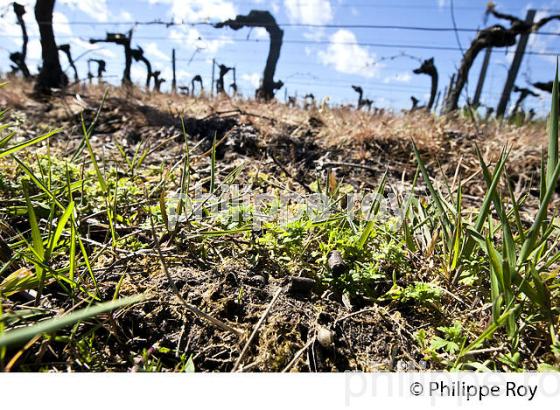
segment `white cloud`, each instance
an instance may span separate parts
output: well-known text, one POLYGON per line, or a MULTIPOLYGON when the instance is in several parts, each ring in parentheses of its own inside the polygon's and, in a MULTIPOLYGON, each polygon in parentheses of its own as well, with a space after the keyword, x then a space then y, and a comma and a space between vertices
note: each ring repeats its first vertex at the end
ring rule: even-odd
MULTIPOLYGON (((27 56, 27 60, 33 62, 37 62, 41 61, 42 50, 41 48, 40 41, 36 40, 34 41, 30 41, 28 44, 27 56)), ((32 70, 32 66, 31 64, 27 64, 30 70, 31 72, 32 70)))
POLYGON ((146 73, 146 69, 144 66, 137 64, 133 64, 131 67, 131 73, 130 71, 131 78, 134 83, 140 84, 144 84, 146 80, 147 75, 146 73))
MULTIPOLYGON (((193 76, 194 75, 190 72, 185 70, 176 70, 176 75, 178 82, 190 82, 190 81, 193 76)), ((166 66, 157 68, 161 71, 161 78, 165 78, 169 84, 170 85, 172 81, 173 75, 170 65, 166 65, 166 66)))
POLYGON ((258 28, 253 29, 253 33, 254 33, 256 38, 259 39, 269 39, 269 37, 268 33, 265 28, 260 27, 256 27, 258 28))
POLYGON ((438 7, 442 8, 446 6, 448 2, 448 0, 437 0, 438 7))
POLYGON ((184 70, 177 70, 176 73, 177 80, 188 81, 189 81, 192 79, 193 75, 191 72, 184 70))
POLYGON ((404 72, 400 73, 397 73, 391 76, 387 77, 382 81, 385 83, 408 83, 412 80, 412 75, 408 72, 404 72))
POLYGON ((155 58, 153 59, 168 61, 170 60, 170 56, 169 56, 161 50, 156 42, 151 42, 144 45, 143 48, 148 57, 155 58))
POLYGON ((69 7, 75 9, 77 9, 86 14, 90 17, 97 21, 106 22, 109 18, 109 12, 107 4, 107 0, 59 0, 61 4, 69 7))
POLYGON ((151 4, 168 4, 170 7, 169 13, 175 21, 193 21, 216 20, 224 20, 230 18, 234 18, 236 14, 236 8, 232 1, 220 0, 147 0, 151 4))
POLYGON ((290 21, 295 23, 310 24, 325 24, 329 22, 333 19, 333 12, 330 0, 285 0, 284 3, 290 21))
POLYGON ((252 73, 250 74, 244 74, 241 76, 241 80, 245 82, 250 84, 252 87, 257 88, 260 86, 261 77, 261 73, 252 73))
POLYGON ((121 10, 119 16, 119 20, 123 20, 129 22, 135 21, 132 15, 132 14, 125 10, 121 10))
POLYGON ((336 71, 347 74, 359 75, 365 77, 373 77, 378 75, 380 65, 375 65, 376 57, 375 53, 370 53, 366 48, 359 46, 356 36, 350 30, 340 29, 330 37, 330 44, 325 51, 319 51, 318 56, 321 62, 326 65, 334 67, 336 71))
POLYGON ((63 43, 68 41, 67 37, 71 37, 73 33, 67 17, 63 14, 55 11, 53 14, 53 26, 55 33, 55 38, 60 38, 61 40, 57 43, 63 43))

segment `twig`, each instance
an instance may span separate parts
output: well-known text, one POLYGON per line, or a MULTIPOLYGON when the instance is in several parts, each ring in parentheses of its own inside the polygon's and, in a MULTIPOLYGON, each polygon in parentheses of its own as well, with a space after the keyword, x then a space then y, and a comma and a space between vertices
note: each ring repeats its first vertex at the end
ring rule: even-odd
POLYGON ((288 364, 281 372, 283 373, 288 372, 299 359, 304 352, 315 342, 316 338, 316 336, 314 336, 295 354, 293 358, 288 364))
POLYGON ((370 171, 374 173, 378 173, 382 171, 373 167, 361 164, 346 162, 335 162, 331 161, 329 162, 324 162, 320 163, 321 168, 322 167, 329 168, 340 166, 363 169, 370 171))
POLYGON ((336 324, 354 316, 359 315, 365 313, 374 312, 378 312, 378 307, 373 307, 375 308, 367 308, 354 312, 345 315, 335 320, 334 324, 336 325, 336 324))
POLYGON ((502 351, 506 348, 503 346, 498 346, 500 347, 488 348, 473 350, 469 351, 466 355, 471 355, 488 353, 492 353, 502 351))
POLYGON ((259 329, 264 322, 270 311, 276 302, 283 288, 279 288, 274 295, 271 301, 259 320, 255 326, 250 336, 242 350, 240 355, 235 364, 231 372, 236 372, 245 356, 247 352, 250 345, 258 332, 259 329))
POLYGON ((448 290, 442 287, 440 287, 441 290, 449 296, 451 297, 466 307, 469 307, 469 305, 464 301, 454 294, 448 290))

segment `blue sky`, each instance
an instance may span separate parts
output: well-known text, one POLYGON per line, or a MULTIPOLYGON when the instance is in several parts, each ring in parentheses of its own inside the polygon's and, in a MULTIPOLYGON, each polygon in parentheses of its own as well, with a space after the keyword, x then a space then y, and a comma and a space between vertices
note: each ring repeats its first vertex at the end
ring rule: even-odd
MULTIPOLYGON (((318 99, 328 95, 333 103, 355 103, 356 95, 349 85, 360 84, 376 106, 398 109, 409 108, 411 94, 426 102, 431 81, 427 77, 412 74, 419 62, 407 57, 387 59, 403 52, 420 59, 434 57, 440 74, 440 91, 444 88, 462 58, 459 50, 431 50, 402 47, 406 45, 458 47, 454 33, 360 28, 325 28, 285 27, 285 41, 275 77, 284 81, 288 94, 301 96, 312 92, 318 99), (366 46, 362 43, 397 45, 401 47, 366 46)), ((107 60, 109 80, 117 83, 121 77, 124 57, 121 48, 109 44, 91 45, 86 41, 92 37, 104 37, 106 31, 118 32, 130 29, 133 21, 168 20, 194 22, 215 21, 246 13, 252 9, 266 9, 271 11, 279 23, 358 25, 395 25, 437 27, 452 27, 450 0, 134 0, 57 0, 55 11, 55 29, 58 44, 69 42, 75 57, 87 52, 78 62, 79 75, 85 78, 87 57, 99 57, 107 60)), ((211 60, 236 67, 239 89, 245 95, 253 95, 263 69, 268 49, 268 36, 263 30, 243 30, 218 29, 205 25, 182 25, 173 27, 140 25, 135 27, 133 44, 143 47, 156 68, 170 81, 171 49, 176 48, 178 63, 177 67, 179 83, 189 83, 193 74, 201 74, 207 87, 211 77, 211 60)), ((12 0, 0 0, 0 57, 0 70, 9 69, 8 54, 20 48, 20 31, 10 6, 12 0)), ((494 51, 481 102, 495 107, 514 49, 494 51)), ((543 55, 526 55, 516 84, 525 87, 527 77, 534 81, 549 81, 553 74, 555 57, 543 55)), ((484 27, 483 16, 486 0, 454 0, 457 27, 474 29, 484 27)), ((529 7, 539 10, 536 18, 552 13, 560 13, 560 0, 526 1, 509 0, 496 2, 499 10, 523 17, 529 7)), ((30 6, 26 18, 31 38, 28 64, 34 72, 41 56, 37 29, 30 6)), ((560 37, 555 35, 532 35, 528 50, 536 52, 560 52, 560 37)), ((544 113, 548 105, 549 95, 529 100, 527 106, 544 113)), ((472 71, 468 91, 472 97, 477 80, 481 55, 472 71)), ((145 73, 142 64, 134 64, 132 74, 135 81, 143 84, 145 73)), ((460 33, 459 38, 463 48, 467 47, 475 33, 460 33)), ((542 31, 560 33, 560 22, 552 22, 542 31)), ((277 95, 282 101, 285 94, 283 89, 277 95)), ((31 1, 19 1, 28 6, 35 2, 31 1)), ((488 25, 498 22, 490 17, 488 25)), ((63 67, 68 66, 62 56, 63 67)))

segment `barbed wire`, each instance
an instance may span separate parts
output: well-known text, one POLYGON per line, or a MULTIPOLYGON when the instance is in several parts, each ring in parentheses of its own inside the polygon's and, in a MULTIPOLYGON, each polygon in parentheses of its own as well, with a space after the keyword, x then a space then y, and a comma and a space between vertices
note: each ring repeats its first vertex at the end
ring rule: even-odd
MULTIPOLYGON (((393 2, 389 3, 367 2, 369 3, 358 3, 338 4, 334 4, 332 8, 353 8, 357 9, 366 8, 378 8, 401 9, 403 10, 410 9, 443 10, 451 8, 448 4, 435 4, 402 3, 393 2)), ((456 6, 455 9, 460 10, 481 11, 481 6, 469 6, 463 5, 461 6, 456 6)), ((244 5, 254 7, 256 2, 247 1, 236 1, 235 5, 244 5)), ((299 0, 298 2, 298 6, 314 6, 316 3, 307 2, 299 0)), ((500 8, 504 10, 519 10, 519 7, 500 5, 500 8)), ((537 11, 554 11, 558 10, 544 7, 542 8, 536 8, 537 11)), ((155 0, 151 0, 152 4, 161 5, 165 3, 155 0)))
MULTIPOLYGON (((286 44, 325 45, 353 45, 376 48, 411 49, 442 51, 462 51, 457 47, 452 46, 434 45, 400 44, 377 43, 348 41, 344 42, 334 42, 327 40, 304 40, 286 39, 282 42, 286 44)), ((200 41, 223 41, 224 43, 231 42, 248 42, 268 44, 270 40, 265 40, 250 38, 238 38, 216 37, 205 37, 203 40, 201 37, 200 41)), ((546 49, 539 51, 529 50, 525 53, 531 55, 550 56, 555 56, 560 55, 560 51, 546 49)), ((135 40, 169 40, 169 37, 161 36, 135 36, 135 40)), ((83 41, 87 41, 79 36, 60 35, 56 38, 78 38, 83 41)), ((21 38, 17 35, 14 35, 0 34, 0 38, 21 38)), ((38 39, 40 36, 29 36, 30 39, 38 39)), ((509 49, 505 49, 505 54, 509 54, 509 49)))
MULTIPOLYGON (((286 28, 305 28, 328 29, 365 29, 388 30, 422 31, 431 32, 451 32, 476 33, 480 31, 480 28, 450 27, 434 27, 426 26, 375 24, 326 24, 296 23, 287 22, 283 23, 278 23, 278 26, 286 28)), ((38 25, 64 25, 77 26, 81 25, 88 26, 116 26, 120 25, 135 26, 163 26, 167 28, 178 26, 213 26, 222 21, 198 21, 172 20, 152 19, 154 20, 136 21, 110 21, 105 22, 95 21, 75 21, 55 22, 37 22, 38 25)), ((542 31, 537 31, 531 34, 537 35, 554 36, 560 36, 560 32, 542 31)), ((262 27, 267 27, 272 25, 262 23, 262 27)))

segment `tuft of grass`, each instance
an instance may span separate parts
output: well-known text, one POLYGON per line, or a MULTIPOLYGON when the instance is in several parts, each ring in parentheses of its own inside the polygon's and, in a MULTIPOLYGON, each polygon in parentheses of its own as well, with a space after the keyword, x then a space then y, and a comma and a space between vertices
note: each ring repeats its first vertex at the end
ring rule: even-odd
POLYGON ((444 252, 447 256, 449 270, 454 273, 452 283, 457 284, 464 266, 468 265, 477 254, 482 255, 488 267, 493 323, 475 341, 461 349, 457 357, 464 357, 475 348, 488 341, 500 327, 505 326, 512 348, 516 349, 519 343, 522 314, 528 303, 548 325, 549 336, 552 345, 557 344, 556 325, 557 312, 551 301, 552 288, 546 278, 547 269, 558 261, 558 252, 554 242, 558 235, 558 228, 549 217, 549 209, 560 175, 560 164, 558 158, 558 71, 557 69, 552 98, 552 107, 549 122, 548 151, 541 164, 540 202, 534 220, 527 230, 520 222, 521 207, 510 189, 510 199, 498 188, 503 181, 504 172, 510 149, 504 148, 492 171, 477 146, 476 150, 486 187, 486 191, 481 207, 477 209, 474 224, 465 219, 461 207, 461 188, 459 184, 454 206, 448 204, 446 195, 431 183, 429 174, 416 146, 413 147, 419 168, 436 211, 431 216, 417 215, 417 219, 423 218, 443 236, 444 252))

